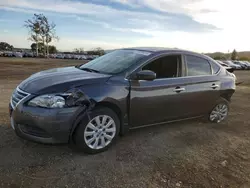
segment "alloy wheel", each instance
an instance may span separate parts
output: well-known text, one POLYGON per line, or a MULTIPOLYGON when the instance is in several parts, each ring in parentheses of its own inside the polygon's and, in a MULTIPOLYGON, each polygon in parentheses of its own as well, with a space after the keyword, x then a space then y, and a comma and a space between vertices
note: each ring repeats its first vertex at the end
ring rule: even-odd
POLYGON ((228 113, 228 106, 225 104, 218 104, 213 110, 210 114, 209 119, 210 117, 210 121, 214 122, 219 123, 225 119, 227 117, 228 113))
POLYGON ((87 146, 92 149, 96 149, 97 150, 102 149, 109 145, 116 134, 116 127, 115 122, 110 116, 106 115, 99 115, 95 117, 87 124, 87 125, 84 132, 84 139, 87 146))

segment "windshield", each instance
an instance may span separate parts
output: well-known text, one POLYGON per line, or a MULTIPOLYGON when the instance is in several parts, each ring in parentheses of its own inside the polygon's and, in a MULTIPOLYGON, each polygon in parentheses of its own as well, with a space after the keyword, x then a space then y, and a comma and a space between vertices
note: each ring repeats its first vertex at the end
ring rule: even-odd
POLYGON ((112 74, 116 74, 121 72, 125 70, 142 58, 151 54, 152 53, 144 51, 136 50, 116 50, 114 51, 109 53, 93 60, 79 67, 81 69, 90 69, 103 73, 112 74))

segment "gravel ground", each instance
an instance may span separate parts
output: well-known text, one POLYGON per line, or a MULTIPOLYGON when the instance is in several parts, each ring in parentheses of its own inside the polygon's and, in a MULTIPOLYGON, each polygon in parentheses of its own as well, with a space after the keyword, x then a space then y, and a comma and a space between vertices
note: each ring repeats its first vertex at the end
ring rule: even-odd
POLYGON ((17 137, 10 127, 8 113, 8 104, 11 92, 23 79, 35 72, 53 67, 65 66, 83 63, 79 61, 52 60, 36 59, 16 59, 0 58, 0 164, 0 187, 6 188, 53 187, 82 187, 92 188, 99 187, 103 188, 122 187, 156 188, 161 187, 187 187, 198 188, 202 187, 221 188, 250 188, 250 120, 248 116, 250 109, 250 71, 240 71, 236 72, 237 77, 245 82, 238 87, 232 99, 230 114, 228 120, 219 125, 207 123, 197 120, 181 122, 135 130, 122 137, 106 152, 95 155, 89 155, 73 151, 66 145, 43 145, 23 140, 17 137))

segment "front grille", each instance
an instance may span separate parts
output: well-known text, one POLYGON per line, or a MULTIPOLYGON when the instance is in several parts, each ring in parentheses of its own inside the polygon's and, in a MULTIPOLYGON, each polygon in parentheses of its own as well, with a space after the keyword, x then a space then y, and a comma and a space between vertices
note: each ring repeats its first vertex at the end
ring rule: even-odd
POLYGON ((13 108, 15 108, 19 102, 20 102, 24 99, 29 96, 29 94, 23 91, 18 88, 16 88, 13 93, 11 99, 11 104, 13 108))
POLYGON ((32 126, 27 125, 19 124, 19 126, 22 131, 23 132, 27 134, 39 137, 46 138, 50 138, 51 136, 45 131, 40 128, 32 126))

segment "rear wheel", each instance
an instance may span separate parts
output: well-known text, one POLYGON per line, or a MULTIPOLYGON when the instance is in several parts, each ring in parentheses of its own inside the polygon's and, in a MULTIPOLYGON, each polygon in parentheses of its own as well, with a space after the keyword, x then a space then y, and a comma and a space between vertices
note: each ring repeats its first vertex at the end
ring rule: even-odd
POLYGON ((229 111, 229 102, 227 100, 223 99, 221 99, 213 109, 210 113, 208 119, 209 117, 209 121, 215 123, 219 123, 226 119, 228 115, 229 111))
POLYGON ((76 144, 77 148, 78 148, 87 153, 98 153, 104 151, 110 147, 116 139, 120 129, 120 122, 118 117, 115 112, 108 108, 102 107, 96 109, 90 113, 90 118, 86 117, 82 120, 75 132, 74 136, 73 136, 75 144, 76 144))

